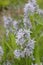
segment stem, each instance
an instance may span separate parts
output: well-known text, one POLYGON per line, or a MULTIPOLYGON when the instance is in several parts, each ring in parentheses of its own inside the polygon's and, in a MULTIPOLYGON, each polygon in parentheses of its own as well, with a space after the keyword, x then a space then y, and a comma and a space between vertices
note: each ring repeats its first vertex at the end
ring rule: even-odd
POLYGON ((35 54, 35 60, 36 58, 35 62, 39 65, 40 65, 40 60, 39 51, 39 47, 38 43, 36 43, 35 54))

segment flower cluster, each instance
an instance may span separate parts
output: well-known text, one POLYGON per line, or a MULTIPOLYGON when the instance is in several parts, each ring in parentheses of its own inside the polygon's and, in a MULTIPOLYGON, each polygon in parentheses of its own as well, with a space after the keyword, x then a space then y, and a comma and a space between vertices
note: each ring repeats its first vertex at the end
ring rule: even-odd
MULTIPOLYGON (((14 27, 14 33, 16 36, 16 41, 17 45, 19 45, 21 47, 19 51, 19 48, 15 50, 14 49, 14 53, 15 57, 19 58, 20 57, 30 56, 32 54, 34 47, 34 42, 36 42, 32 39, 31 38, 30 33, 33 33, 31 32, 29 27, 27 29, 27 26, 25 26, 25 24, 27 25, 28 24, 28 27, 29 25, 28 21, 30 20, 28 18, 27 24, 25 21, 24 23, 24 19, 23 20, 23 22, 21 21, 12 20, 12 18, 10 17, 3 16, 4 20, 4 25, 6 29, 6 33, 7 37, 10 29, 10 31, 13 30, 11 26, 13 25, 14 27), (21 23, 23 23, 24 27, 23 25, 23 27, 21 26, 20 28, 21 23)), ((30 26, 31 26, 31 25, 30 24, 30 26)))
POLYGON ((6 30, 6 36, 8 36, 9 32, 12 32, 13 31, 12 26, 12 21, 13 21, 11 17, 9 16, 10 17, 4 16, 3 15, 4 25, 4 26, 6 30))
POLYGON ((31 56, 31 53, 33 55, 33 50, 34 50, 34 42, 36 42, 34 40, 29 40, 29 42, 28 43, 26 42, 26 45, 24 44, 24 46, 21 47, 21 48, 23 47, 24 49, 22 50, 17 49, 14 51, 14 54, 16 56, 16 58, 22 57, 22 58, 27 56, 31 56), (26 46, 24 47, 24 46, 26 46))
POLYGON ((19 24, 17 24, 21 22, 16 22, 15 20, 14 24, 15 30, 16 28, 16 42, 18 46, 19 44, 20 48, 21 49, 16 49, 14 52, 15 57, 17 58, 22 57, 31 56, 33 53, 34 47, 34 43, 35 43, 34 39, 31 39, 31 37, 30 33, 32 33, 30 30, 31 27, 32 29, 32 25, 28 17, 28 13, 30 9, 31 13, 33 13, 36 7, 35 6, 34 7, 35 3, 34 1, 31 1, 25 5, 24 10, 24 16, 23 21, 24 27, 22 28, 23 27, 19 28, 19 24), (17 27, 15 27, 15 26, 16 26, 17 27))

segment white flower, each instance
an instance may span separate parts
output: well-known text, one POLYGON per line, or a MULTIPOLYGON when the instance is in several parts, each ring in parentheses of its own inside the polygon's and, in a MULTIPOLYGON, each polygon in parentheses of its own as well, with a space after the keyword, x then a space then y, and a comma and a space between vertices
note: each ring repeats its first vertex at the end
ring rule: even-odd
POLYGON ((23 37, 24 33, 22 29, 19 29, 19 30, 16 35, 17 40, 16 38, 16 40, 17 44, 22 45, 24 42, 24 38, 23 37))
POLYGON ((4 22, 5 29, 7 27, 5 26, 9 24, 9 21, 6 16, 3 16, 4 22))
POLYGON ((33 49, 34 49, 34 45, 35 41, 34 40, 30 40, 27 45, 28 48, 33 49))
POLYGON ((9 23, 10 22, 12 21, 12 18, 11 17, 3 16, 4 24, 5 28, 9 23))
POLYGON ((18 58, 20 57, 20 50, 15 50, 14 53, 15 57, 18 58))
POLYGON ((31 28, 32 28, 31 22, 30 22, 29 18, 26 17, 28 16, 24 16, 24 20, 23 18, 24 22, 25 29, 26 27, 31 28))
POLYGON ((21 29, 20 28, 17 34, 18 39, 22 38, 24 34, 23 30, 21 29))
POLYGON ((21 39, 19 38, 23 37, 24 33, 23 34, 22 30, 21 28, 18 32, 16 37, 18 38, 16 39, 21 39))
POLYGON ((15 28, 17 31, 18 27, 18 23, 15 19, 13 22, 14 29, 15 28))
POLYGON ((21 45, 22 46, 23 45, 25 41, 24 38, 19 38, 21 39, 16 39, 16 41, 17 45, 21 45))
POLYGON ((20 39, 24 37, 25 34, 27 38, 28 37, 29 39, 30 35, 30 30, 23 29, 25 30, 20 29, 18 32, 16 37, 18 38, 16 39, 20 39))
POLYGON ((25 48, 24 51, 26 56, 30 56, 30 50, 27 48, 25 48))
POLYGON ((30 29, 26 30, 28 29, 24 29, 25 36, 26 38, 30 38, 30 33, 31 33, 30 29))
POLYGON ((29 11, 34 12, 35 11, 35 7, 34 7, 33 3, 30 2, 26 4, 24 8, 24 13, 27 14, 28 12, 29 11))
POLYGON ((30 30, 23 29, 25 30, 20 29, 16 35, 17 39, 16 38, 16 43, 22 46, 24 44, 25 40, 25 38, 28 39, 30 39, 30 30))
POLYGON ((0 45, 0 56, 3 56, 3 52, 4 54, 2 47, 0 45))

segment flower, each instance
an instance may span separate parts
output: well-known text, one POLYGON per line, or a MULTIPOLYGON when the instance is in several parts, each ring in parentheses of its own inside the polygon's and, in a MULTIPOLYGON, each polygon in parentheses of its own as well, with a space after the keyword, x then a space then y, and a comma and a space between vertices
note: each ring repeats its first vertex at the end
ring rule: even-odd
POLYGON ((35 8, 32 2, 27 2, 29 3, 25 4, 24 11, 25 14, 27 15, 29 11, 34 12, 35 10, 35 8))
POLYGON ((4 22, 5 29, 8 25, 9 23, 10 22, 12 21, 12 18, 11 17, 3 16, 4 22))
POLYGON ((19 29, 18 33, 16 35, 16 43, 22 46, 24 43, 26 39, 30 39, 30 30, 23 29, 19 29))
POLYGON ((30 56, 30 52, 28 48, 26 48, 24 49, 25 55, 26 56, 30 56))
POLYGON ((18 58, 20 57, 20 50, 15 50, 14 53, 15 57, 18 58))
POLYGON ((19 29, 19 30, 17 34, 17 38, 19 39, 23 37, 24 33, 22 29, 19 29))
POLYGON ((16 41, 17 45, 23 46, 21 45, 23 45, 25 41, 24 38, 19 38, 21 39, 16 39, 16 41))
POLYGON ((17 31, 18 29, 18 23, 15 19, 13 22, 14 29, 15 28, 17 31))
POLYGON ((26 16, 24 16, 24 20, 23 18, 25 29, 27 27, 28 28, 32 28, 31 22, 30 21, 28 17, 26 16))
POLYGON ((29 39, 30 39, 30 33, 31 33, 30 29, 24 29, 25 37, 29 39))
POLYGON ((34 40, 30 40, 27 45, 27 48, 34 49, 34 45, 35 41, 34 40))
POLYGON ((16 35, 17 40, 16 38, 16 40, 17 44, 22 45, 24 42, 24 38, 23 37, 25 33, 23 33, 25 32, 21 29, 20 28, 16 35))

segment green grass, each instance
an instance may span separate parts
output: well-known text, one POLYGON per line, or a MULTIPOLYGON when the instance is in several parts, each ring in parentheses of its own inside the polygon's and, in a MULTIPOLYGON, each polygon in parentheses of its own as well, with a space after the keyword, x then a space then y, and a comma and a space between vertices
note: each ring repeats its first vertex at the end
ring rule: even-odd
POLYGON ((43 9, 43 0, 37 0, 37 2, 40 8, 43 9))

